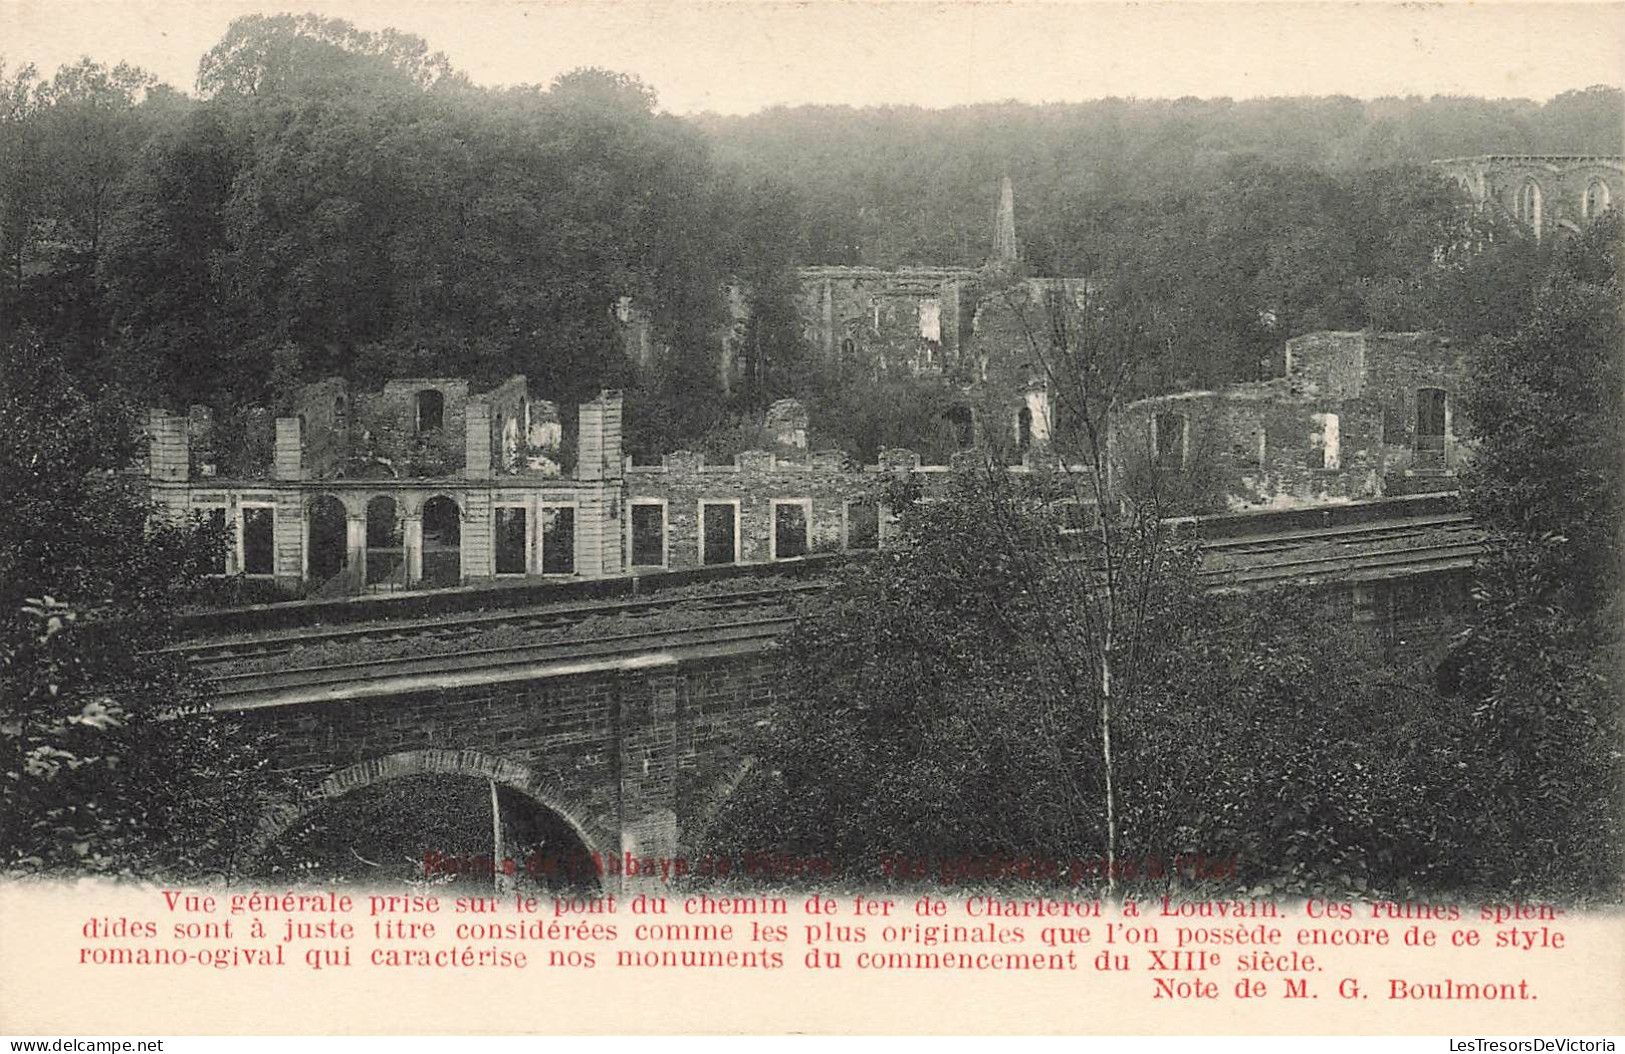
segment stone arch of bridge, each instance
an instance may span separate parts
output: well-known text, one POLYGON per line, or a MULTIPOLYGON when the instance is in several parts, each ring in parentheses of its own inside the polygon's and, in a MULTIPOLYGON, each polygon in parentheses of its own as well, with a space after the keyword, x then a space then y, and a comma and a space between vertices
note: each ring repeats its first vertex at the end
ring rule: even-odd
POLYGON ((297 823, 349 793, 394 779, 424 774, 453 775, 488 780, 514 791, 555 814, 566 823, 588 853, 613 857, 618 838, 592 821, 592 815, 577 798, 524 763, 478 751, 427 748, 400 752, 337 769, 318 782, 296 801, 283 803, 263 813, 246 855, 249 870, 270 847, 297 823))

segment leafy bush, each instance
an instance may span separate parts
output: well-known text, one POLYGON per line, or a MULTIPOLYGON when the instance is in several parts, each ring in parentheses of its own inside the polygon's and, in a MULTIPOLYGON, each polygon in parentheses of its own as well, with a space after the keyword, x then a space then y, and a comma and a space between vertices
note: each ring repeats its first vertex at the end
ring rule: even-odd
POLYGON ((1470 706, 1436 697, 1425 675, 1388 668, 1333 595, 1300 588, 1219 596, 1201 589, 1194 552, 1150 528, 1112 548, 1127 569, 1117 586, 1141 622, 1123 626, 1110 644, 1111 762, 1102 750, 1102 554, 1094 533, 1058 534, 1067 480, 1016 482, 997 472, 959 475, 945 501, 921 503, 901 491, 891 501, 905 509, 898 538, 873 561, 845 569, 835 588, 813 600, 781 652, 775 715, 757 745, 757 762, 712 822, 709 848, 719 852, 782 852, 831 859, 845 876, 871 881, 884 876, 883 858, 1034 857, 1061 862, 1066 880, 1094 883, 1108 848, 1105 777, 1113 779, 1118 864, 1156 885, 1172 880, 1145 865, 1196 854, 1236 863, 1223 885, 1238 893, 1403 893, 1485 883, 1471 846, 1483 823, 1476 736, 1470 706))

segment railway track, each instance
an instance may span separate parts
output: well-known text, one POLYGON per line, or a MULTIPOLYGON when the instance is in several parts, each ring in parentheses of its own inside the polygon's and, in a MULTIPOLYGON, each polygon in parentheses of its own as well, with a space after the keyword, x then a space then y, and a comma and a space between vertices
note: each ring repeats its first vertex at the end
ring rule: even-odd
POLYGON ((1467 515, 1416 517, 1402 522, 1303 530, 1262 536, 1219 539, 1203 543, 1207 564, 1200 573, 1217 587, 1256 586, 1286 581, 1384 577, 1469 566, 1482 550, 1482 533, 1467 515))
POLYGON ((217 693, 229 710, 251 698, 282 696, 295 691, 315 693, 382 679, 449 678, 476 671, 488 678, 506 671, 522 673, 550 666, 590 663, 700 647, 732 646, 737 649, 764 645, 795 623, 793 615, 732 621, 704 627, 644 631, 590 639, 472 650, 468 652, 322 665, 277 671, 211 677, 217 693))
POLYGON ((1478 528, 1467 514, 1446 514, 1432 516, 1408 518, 1404 521, 1357 524, 1323 528, 1305 528, 1268 534, 1204 540, 1202 544, 1204 551, 1219 555, 1265 553, 1296 548, 1319 542, 1350 545, 1435 532, 1452 533, 1463 532, 1477 534, 1478 528))
MULTIPOLYGON (((608 661, 636 655, 709 646, 756 646, 785 631, 795 620, 787 610, 793 599, 827 589, 824 582, 799 582, 723 593, 526 605, 515 609, 332 626, 174 645, 171 649, 200 665, 226 699, 279 693, 321 691, 378 678, 454 677, 461 673, 532 669, 570 662, 608 661), (705 624, 557 638, 593 619, 638 619, 681 610, 688 619, 700 613, 705 624), (378 644, 386 650, 428 641, 429 649, 342 662, 324 662, 315 650, 308 653, 313 662, 298 666, 296 652, 332 645, 378 644), (554 639, 490 646, 489 634, 496 629, 554 635, 554 639), (295 660, 285 669, 267 661, 280 658, 295 660)), ((1468 566, 1481 550, 1480 533, 1465 515, 1440 515, 1374 523, 1315 528, 1204 541, 1203 577, 1214 589, 1244 589, 1284 582, 1392 577, 1468 566)))
POLYGON ((1381 577, 1398 577, 1398 573, 1385 575, 1377 572, 1396 572, 1406 574, 1468 566, 1482 550, 1482 543, 1476 540, 1413 546, 1374 553, 1321 556, 1275 562, 1253 567, 1203 568, 1199 574, 1218 585, 1261 585, 1290 580, 1310 580, 1381 577))
POLYGON ((824 589, 822 583, 799 583, 791 585, 708 595, 662 596, 636 600, 583 602, 526 606, 520 609, 279 632, 272 634, 177 644, 168 649, 207 667, 235 660, 272 658, 302 649, 337 643, 382 643, 409 640, 444 640, 470 637, 500 629, 544 632, 569 630, 591 618, 637 618, 680 608, 692 612, 726 612, 784 605, 797 596, 824 589))

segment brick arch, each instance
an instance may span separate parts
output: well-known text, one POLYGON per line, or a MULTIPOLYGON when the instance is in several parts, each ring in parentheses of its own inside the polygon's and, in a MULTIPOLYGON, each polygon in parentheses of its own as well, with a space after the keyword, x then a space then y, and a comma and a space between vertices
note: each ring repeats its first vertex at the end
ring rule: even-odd
POLYGON ((329 774, 295 802, 286 802, 263 813, 246 854, 246 865, 251 868, 261 855, 294 825, 330 803, 354 791, 402 777, 426 774, 456 775, 489 780, 517 792, 554 813, 567 824, 589 854, 613 855, 618 841, 614 834, 591 820, 592 813, 562 788, 545 780, 527 763, 475 751, 428 748, 401 752, 347 766, 329 774))

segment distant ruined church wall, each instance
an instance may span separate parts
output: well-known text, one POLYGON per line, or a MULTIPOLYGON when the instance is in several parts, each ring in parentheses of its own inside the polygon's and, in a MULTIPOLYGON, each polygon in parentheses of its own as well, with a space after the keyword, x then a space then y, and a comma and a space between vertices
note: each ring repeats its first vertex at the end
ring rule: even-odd
POLYGON ((1537 238, 1558 237, 1578 231, 1609 208, 1618 206, 1625 195, 1625 158, 1615 156, 1543 155, 1525 156, 1487 155, 1434 161, 1440 171, 1457 182, 1476 204, 1514 219, 1537 238))

